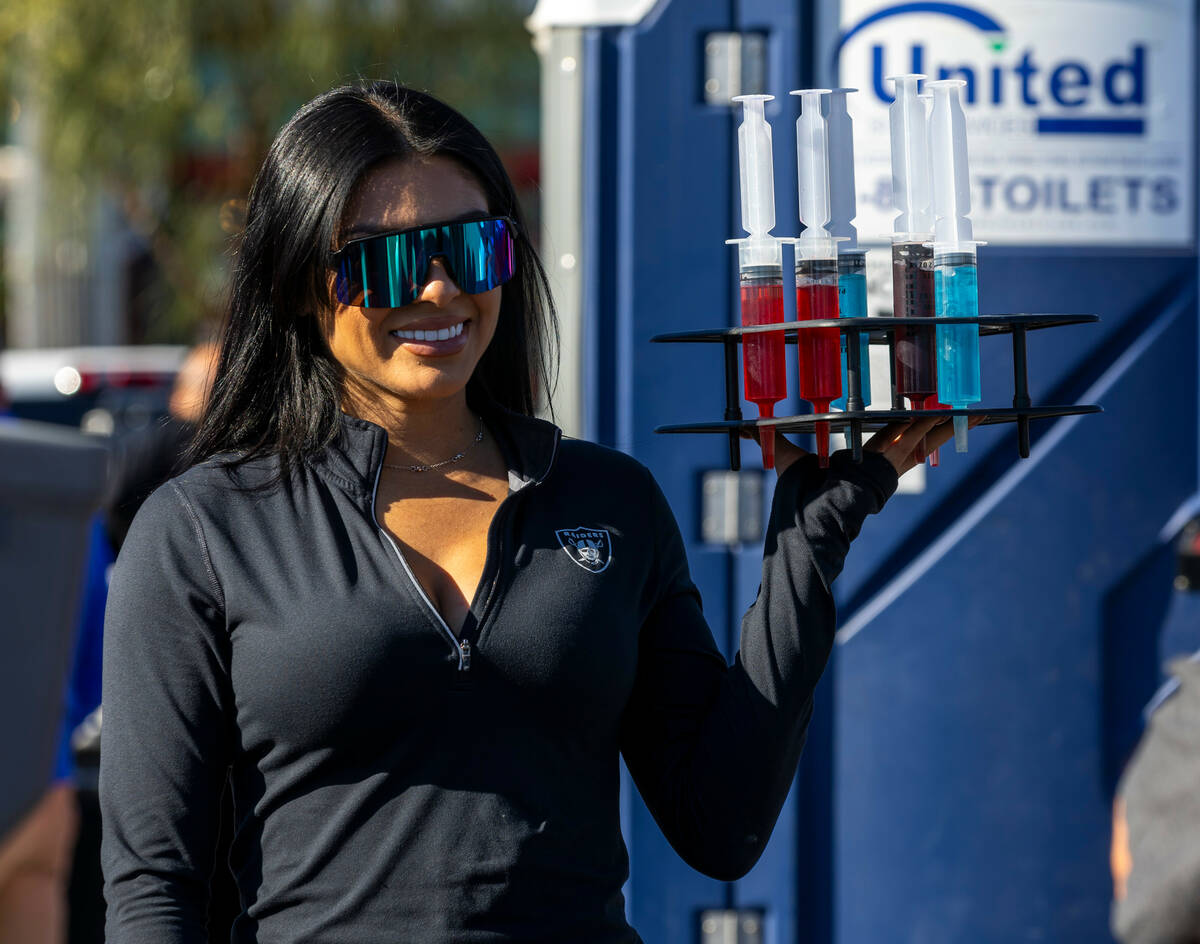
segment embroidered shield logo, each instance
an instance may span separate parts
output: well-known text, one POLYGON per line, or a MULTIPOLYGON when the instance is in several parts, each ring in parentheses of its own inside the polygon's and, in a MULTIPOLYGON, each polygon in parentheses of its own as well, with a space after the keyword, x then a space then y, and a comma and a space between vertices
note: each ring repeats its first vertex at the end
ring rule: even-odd
POLYGON ((611 561, 611 539, 607 530, 591 528, 557 529, 556 535, 562 547, 576 564, 594 574, 604 571, 611 561))

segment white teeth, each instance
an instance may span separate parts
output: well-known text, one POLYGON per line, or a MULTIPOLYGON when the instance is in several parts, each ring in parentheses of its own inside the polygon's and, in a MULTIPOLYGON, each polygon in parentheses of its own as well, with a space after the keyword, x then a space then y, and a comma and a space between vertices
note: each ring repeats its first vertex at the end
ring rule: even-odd
POLYGON ((438 340, 442 341, 457 337, 462 334, 466 322, 460 322, 452 327, 437 329, 425 329, 397 330, 390 332, 392 336, 405 340, 428 341, 438 340))

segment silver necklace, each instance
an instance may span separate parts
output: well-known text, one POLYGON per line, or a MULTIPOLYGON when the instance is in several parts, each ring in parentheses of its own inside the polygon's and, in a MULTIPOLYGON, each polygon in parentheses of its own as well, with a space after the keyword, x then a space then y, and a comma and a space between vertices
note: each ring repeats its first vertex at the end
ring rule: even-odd
POLYGON ((426 472, 435 470, 457 462, 461 461, 474 446, 482 441, 484 432, 482 416, 480 416, 478 430, 472 442, 462 451, 447 459, 431 464, 396 465, 396 464, 382 463, 385 468, 411 472, 426 472))

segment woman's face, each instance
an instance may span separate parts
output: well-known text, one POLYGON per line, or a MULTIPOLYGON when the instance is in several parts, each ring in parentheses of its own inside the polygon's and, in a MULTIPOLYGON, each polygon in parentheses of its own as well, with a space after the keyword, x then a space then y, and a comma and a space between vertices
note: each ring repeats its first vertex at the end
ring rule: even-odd
MULTIPOLYGON (((363 308, 346 306, 336 301, 322 325, 330 351, 347 373, 349 396, 386 400, 419 401, 446 398, 462 392, 495 332, 499 314, 502 286, 473 296, 462 292, 449 275, 439 257, 430 262, 426 283, 415 303, 399 308, 363 308), (411 332, 448 329, 451 337, 445 340, 415 340, 411 332)), ((355 238, 459 219, 487 217, 489 210, 483 189, 468 172, 446 157, 389 161, 368 172, 355 190, 342 221, 338 247, 355 238)))

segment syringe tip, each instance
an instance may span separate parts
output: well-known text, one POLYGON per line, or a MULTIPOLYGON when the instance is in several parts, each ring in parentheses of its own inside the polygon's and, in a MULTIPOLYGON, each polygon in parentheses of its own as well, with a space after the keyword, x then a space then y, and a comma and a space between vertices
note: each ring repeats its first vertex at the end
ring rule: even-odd
POLYGON ((954 432, 955 436, 955 448, 957 453, 966 453, 968 450, 968 436, 969 420, 967 416, 963 415, 956 415, 953 419, 954 432))

